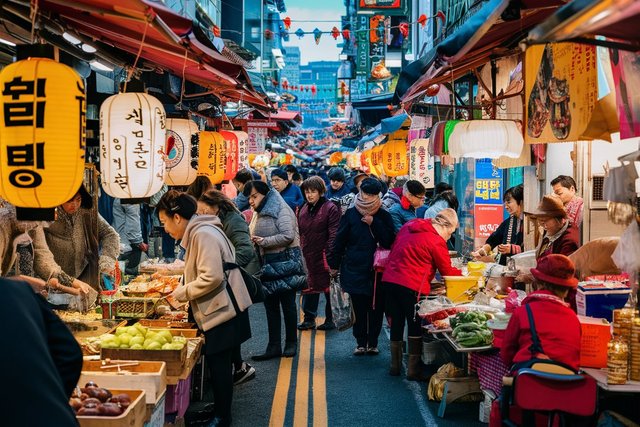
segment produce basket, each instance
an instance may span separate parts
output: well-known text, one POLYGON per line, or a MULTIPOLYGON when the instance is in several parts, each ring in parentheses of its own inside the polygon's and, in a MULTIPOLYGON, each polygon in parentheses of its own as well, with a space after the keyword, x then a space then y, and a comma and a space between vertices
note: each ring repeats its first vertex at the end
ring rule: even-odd
POLYGON ((115 394, 127 393, 131 398, 131 405, 120 415, 115 417, 105 416, 77 416, 80 427, 143 427, 145 422, 147 413, 145 391, 141 390, 132 390, 110 389, 110 393, 115 394))
POLYGON ((187 344, 180 350, 155 350, 135 349, 113 348, 101 348, 101 360, 110 359, 112 363, 117 360, 120 361, 162 361, 166 362, 167 376, 176 376, 181 374, 184 366, 187 354, 187 344))
POLYGON ((106 300, 101 303, 103 312, 103 317, 108 318, 144 318, 153 314, 156 304, 162 298, 147 298, 123 297, 111 300, 106 300))

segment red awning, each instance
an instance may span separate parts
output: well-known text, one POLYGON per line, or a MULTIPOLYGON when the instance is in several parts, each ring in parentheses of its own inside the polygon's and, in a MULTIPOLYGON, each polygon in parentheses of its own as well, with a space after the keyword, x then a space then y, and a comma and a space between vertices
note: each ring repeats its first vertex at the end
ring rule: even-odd
POLYGON ((65 24, 86 36, 135 55, 140 51, 140 58, 149 64, 167 70, 180 77, 212 90, 213 94, 225 100, 240 100, 258 107, 268 108, 266 101, 254 91, 242 66, 231 62, 215 50, 209 48, 195 38, 192 21, 177 14, 164 6, 144 0, 44 0, 39 5, 40 11, 53 13, 65 24))

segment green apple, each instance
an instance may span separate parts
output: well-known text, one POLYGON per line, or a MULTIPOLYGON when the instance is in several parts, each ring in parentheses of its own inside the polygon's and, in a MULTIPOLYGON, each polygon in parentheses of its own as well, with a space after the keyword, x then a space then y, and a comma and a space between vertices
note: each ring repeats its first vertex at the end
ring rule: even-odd
POLYGON ((149 339, 153 339, 157 334, 157 332, 149 330, 148 330, 145 336, 145 338, 149 339))
POLYGON ((137 343, 132 345, 131 344, 130 349, 143 349, 143 346, 140 344, 137 343))
POLYGON ((126 345, 129 345, 132 338, 132 336, 127 333, 124 333, 118 336, 118 337, 120 340, 121 346, 122 344, 126 345))
POLYGON ((161 346, 162 350, 169 350, 173 349, 173 344, 169 343, 167 343, 161 346))
POLYGON ((164 336, 159 334, 158 334, 151 338, 151 340, 157 342, 161 345, 168 343, 168 342, 164 336))
POLYGON ((184 344, 182 343, 171 343, 173 344, 169 344, 173 350, 182 350, 182 349, 184 346, 184 344))
POLYGON ((159 331, 158 334, 159 335, 163 336, 168 343, 172 342, 173 336, 169 330, 164 329, 164 330, 159 331))
POLYGON ((103 341, 105 341, 110 340, 115 338, 115 335, 111 334, 104 334, 100 336, 100 340, 103 341))
POLYGON ((142 325, 139 322, 133 325, 140 333, 144 336, 146 336, 148 330, 149 329, 142 325))
POLYGON ((133 337, 134 336, 142 335, 142 334, 138 329, 133 326, 131 326, 127 328, 127 333, 133 337))
POLYGON ((144 343, 145 339, 143 336, 139 335, 131 337, 131 338, 129 342, 130 346, 136 345, 137 344, 142 346, 144 343))
POLYGON ((129 347, 129 345, 127 344, 122 344, 118 347, 124 349, 128 349, 129 347))
POLYGON ((101 347, 104 348, 118 348, 119 346, 115 344, 113 340, 109 340, 105 341, 101 341, 101 347))
POLYGON ((128 328, 124 326, 121 326, 116 328, 115 335, 118 336, 124 333, 126 333, 128 332, 128 328))
POLYGON ((179 343, 186 344, 187 340, 187 338, 183 336, 174 336, 172 340, 173 343, 179 343))
POLYGON ((155 341, 153 341, 143 347, 148 350, 158 350, 162 348, 162 346, 159 342, 155 341))

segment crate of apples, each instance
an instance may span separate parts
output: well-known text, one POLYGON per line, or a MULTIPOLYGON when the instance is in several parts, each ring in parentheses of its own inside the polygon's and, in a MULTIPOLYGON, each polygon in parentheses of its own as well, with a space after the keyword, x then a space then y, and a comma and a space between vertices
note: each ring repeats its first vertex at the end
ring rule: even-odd
POLYGON ((182 336, 175 336, 168 330, 163 330, 153 331, 138 323, 134 325, 118 327, 114 334, 105 334, 100 337, 101 348, 106 349, 113 349, 118 348, 122 349, 143 350, 182 350, 187 343, 187 339, 182 336))

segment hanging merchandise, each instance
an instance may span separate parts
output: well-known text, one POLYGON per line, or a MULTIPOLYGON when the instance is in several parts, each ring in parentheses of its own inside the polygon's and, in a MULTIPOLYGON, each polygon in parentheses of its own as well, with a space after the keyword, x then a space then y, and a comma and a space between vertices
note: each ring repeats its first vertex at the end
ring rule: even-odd
POLYGON ((272 40, 274 36, 274 32, 268 29, 267 28, 264 32, 265 38, 267 40, 272 40))
POLYGON ((166 164, 165 183, 170 186, 183 186, 191 184, 196 179, 198 168, 198 134, 199 130, 197 125, 194 121, 187 119, 173 119, 169 118, 167 122, 165 154, 166 156, 166 164))
POLYGON ((301 39, 303 38, 305 34, 304 29, 303 31, 300 27, 297 31, 296 29, 295 35, 296 34, 300 40, 301 39))
POLYGON ((409 175, 410 179, 419 181, 428 189, 434 188, 434 177, 435 164, 434 157, 429 152, 429 148, 430 140, 423 138, 412 139, 410 143, 410 160, 409 175))
POLYGON ((409 174, 409 169, 406 144, 405 140, 399 139, 393 139, 382 145, 383 164, 382 164, 385 175, 389 177, 395 177, 409 174))
POLYGON ((248 133, 241 131, 231 131, 235 134, 238 141, 238 169, 249 168, 248 139, 248 133))
POLYGON ((343 153, 338 151, 333 153, 329 156, 329 165, 337 165, 343 158, 343 153))
POLYGON ((422 26, 420 27, 425 28, 427 22, 427 18, 425 14, 421 14, 418 19, 417 22, 422 26))
POLYGON ((315 95, 317 93, 317 89, 315 84, 311 86, 311 90, 310 88, 312 94, 315 95))
POLYGON ((283 19, 284 26, 286 30, 289 30, 291 26, 291 18, 288 16, 283 19))
POLYGON ((239 169, 239 157, 238 159, 239 145, 238 138, 234 132, 222 130, 221 129, 220 133, 224 139, 225 143, 226 160, 224 180, 230 181, 234 178, 237 173, 239 169))
POLYGON ((212 32, 215 37, 221 37, 221 31, 220 27, 214 24, 212 27, 212 32))
POLYGON ((401 22, 398 27, 399 31, 403 38, 403 40, 407 39, 409 35, 409 24, 406 22, 401 22))
MULTIPOLYGON (((82 78, 71 68, 48 58, 36 57, 35 52, 20 49, 37 48, 32 46, 18 47, 18 61, 5 67, 0 74, 2 89, 0 115, 0 195, 15 206, 22 208, 53 208, 71 199, 77 191, 83 179, 85 148, 85 90, 82 78)), ((52 47, 49 52, 41 52, 42 56, 53 57, 52 47)), ((53 217, 53 210, 48 215, 53 217)))
POLYGON ((337 27, 334 26, 331 32, 331 34, 335 41, 339 37, 340 33, 340 32, 337 27))
POLYGON ((100 129, 101 177, 102 186, 106 193, 113 197, 126 199, 150 197, 159 191, 163 184, 165 165, 163 154, 166 136, 166 115, 162 103, 154 97, 144 93, 120 93, 106 99, 100 109, 100 129))
POLYGON ((219 184, 224 180, 226 163, 225 142, 221 134, 217 132, 204 131, 199 133, 199 162, 198 175, 203 175, 208 177, 213 184, 219 184))
POLYGON ((322 35, 322 31, 317 28, 316 27, 313 31, 314 38, 316 45, 318 45, 320 41, 322 35))
POLYGON ((518 128, 515 121, 505 120, 471 120, 458 122, 451 132, 448 143, 449 154, 456 158, 472 158, 481 159, 486 158, 495 159, 503 156, 518 158, 522 151, 524 143, 523 135, 518 128))
POLYGON ((373 169, 373 166, 371 160, 371 150, 366 150, 362 152, 360 159, 363 171, 366 173, 371 173, 373 169))

